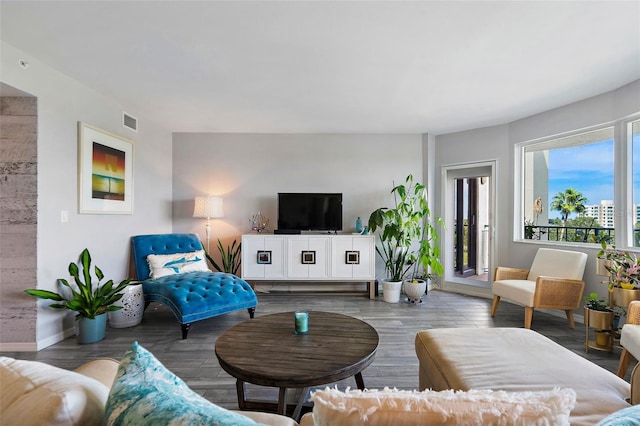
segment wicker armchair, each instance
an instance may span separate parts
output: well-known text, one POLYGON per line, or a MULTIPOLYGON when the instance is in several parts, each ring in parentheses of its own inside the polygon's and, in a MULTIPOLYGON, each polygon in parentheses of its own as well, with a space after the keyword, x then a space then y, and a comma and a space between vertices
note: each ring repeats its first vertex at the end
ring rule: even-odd
POLYGON ((525 318, 524 327, 530 329, 534 309, 557 309, 564 310, 571 328, 575 328, 575 323, 573 317, 573 311, 581 306, 585 283, 582 279, 587 258, 585 253, 563 250, 539 248, 530 270, 502 267, 496 269, 492 290, 494 295, 491 316, 495 316, 499 303, 502 298, 525 307, 525 318))
POLYGON ((640 360, 640 301, 633 301, 629 304, 626 322, 622 329, 621 333, 620 344, 623 348, 621 354, 617 371, 617 375, 623 379, 632 359, 640 360))

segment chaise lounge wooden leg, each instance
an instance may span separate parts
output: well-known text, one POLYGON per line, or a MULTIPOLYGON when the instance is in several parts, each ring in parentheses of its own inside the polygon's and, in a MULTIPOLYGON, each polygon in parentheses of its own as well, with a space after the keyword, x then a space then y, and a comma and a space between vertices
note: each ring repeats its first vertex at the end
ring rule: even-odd
POLYGON ((182 336, 182 340, 187 339, 187 336, 192 324, 190 323, 185 323, 181 324, 182 336))
POLYGON ((491 312, 491 316, 494 317, 497 311, 498 306, 500 301, 500 297, 498 296, 494 296, 493 301, 491 312))
POLYGON ((575 323, 572 310, 565 310, 567 319, 568 319, 570 328, 573 329, 575 329, 575 323))
POLYGON ((532 320, 534 309, 533 307, 525 307, 525 323, 524 327, 527 329, 530 329, 531 327, 532 320))
POLYGON ((250 319, 253 319, 254 317, 255 312, 256 308, 254 307, 250 307, 252 308, 248 308, 248 312, 249 312, 250 319))
POLYGON ((623 348, 622 350, 616 375, 621 378, 625 378, 624 377, 631 361, 633 357, 632 356, 627 350, 628 349, 623 348))

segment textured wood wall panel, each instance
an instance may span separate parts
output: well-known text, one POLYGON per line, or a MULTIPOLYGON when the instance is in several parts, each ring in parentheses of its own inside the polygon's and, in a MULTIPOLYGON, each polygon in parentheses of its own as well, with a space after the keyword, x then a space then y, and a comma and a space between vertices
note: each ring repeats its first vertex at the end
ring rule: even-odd
POLYGON ((0 97, 0 330, 0 343, 36 342, 36 332, 37 308, 35 298, 25 295, 23 289, 37 287, 37 161, 37 99, 30 97, 0 97))

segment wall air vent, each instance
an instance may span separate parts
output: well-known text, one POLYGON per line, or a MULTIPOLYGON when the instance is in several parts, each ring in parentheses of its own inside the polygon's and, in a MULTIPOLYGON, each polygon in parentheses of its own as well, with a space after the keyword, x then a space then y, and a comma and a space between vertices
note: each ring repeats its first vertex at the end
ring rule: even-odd
POLYGON ((138 119, 125 112, 123 112, 123 122, 122 120, 123 127, 127 128, 135 132, 139 131, 138 130, 138 119))

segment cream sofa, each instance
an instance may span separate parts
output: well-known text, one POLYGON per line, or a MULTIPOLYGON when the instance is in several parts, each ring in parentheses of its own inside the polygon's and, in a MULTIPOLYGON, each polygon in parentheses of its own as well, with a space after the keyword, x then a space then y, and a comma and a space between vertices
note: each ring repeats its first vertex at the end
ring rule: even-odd
MULTIPOLYGON (((529 329, 493 329, 447 329, 425 330, 416 335, 415 345, 419 363, 419 380, 421 391, 397 391, 393 389, 370 391, 326 389, 313 392, 314 410, 301 418, 300 426, 402 425, 519 424, 592 425, 610 415, 623 415, 633 419, 640 417, 640 405, 630 406, 626 399, 640 403, 640 369, 636 368, 632 374, 632 385, 529 329)), ((176 406, 199 408, 192 402, 204 399, 192 393, 182 381, 159 364, 150 354, 135 344, 120 362, 110 359, 91 360, 72 372, 39 362, 0 357, 0 418, 3 426, 32 424, 45 425, 101 425, 124 412, 140 413, 144 408, 139 403, 151 389, 156 398, 147 409, 149 414, 172 412, 176 406), (162 381, 179 384, 164 393, 156 384, 162 381), (161 407, 163 400, 174 398, 174 405, 161 407), (125 391, 120 402, 125 405, 117 405, 118 391, 125 391)), ((268 425, 295 426, 299 424, 290 418, 270 413, 233 411, 243 419, 268 425)), ((145 424, 129 419, 108 422, 108 424, 145 424)), ((619 424, 619 419, 606 424, 619 424)), ((245 424, 234 422, 220 424, 245 424)))
MULTIPOLYGON (((98 359, 86 363, 73 372, 38 362, 17 360, 0 356, 0 382, 2 386, 0 417, 3 426, 22 425, 95 425, 110 424, 169 424, 152 417, 167 412, 172 417, 183 404, 192 407, 193 400, 178 387, 170 396, 155 387, 157 365, 144 364, 148 371, 128 371, 124 374, 121 367, 128 361, 117 362, 111 359, 98 359), (138 376, 135 380, 139 380, 166 399, 177 398, 177 404, 167 410, 157 399, 147 412, 136 402, 147 397, 145 389, 126 397, 133 402, 126 409, 143 415, 137 419, 130 417, 123 421, 119 417, 114 423, 113 397, 125 375, 138 376)), ((536 394, 530 392, 519 395, 488 391, 452 392, 383 390, 379 391, 340 391, 336 389, 325 389, 313 392, 314 411, 303 416, 299 426, 405 425, 516 424, 524 418, 539 420, 541 416, 552 421, 537 421, 536 424, 566 424, 571 406, 576 394, 567 390, 547 392, 536 394)), ((246 420, 221 422, 219 417, 205 417, 204 421, 191 422, 182 418, 175 424, 210 424, 244 425, 250 419, 260 424, 282 426, 297 426, 296 422, 288 417, 260 412, 235 412, 246 420)))
MULTIPOLYGON (((111 359, 98 359, 87 362, 73 372, 38 362, 18 360, 6 357, 0 357, 0 375, 1 393, 0 418, 3 426, 21 425, 104 425, 105 405, 119 365, 118 361, 111 359)), ((259 412, 237 412, 262 424, 277 426, 295 426, 299 424, 290 418, 274 414, 259 412)))
POLYGON ((425 330, 416 334, 415 347, 419 362, 419 389, 487 389, 512 391, 552 389, 556 387, 573 389, 576 394, 576 405, 571 411, 570 421, 572 425, 593 425, 614 412, 630 407, 628 398, 639 399, 636 390, 640 385, 640 374, 633 374, 634 396, 631 390, 630 384, 615 375, 532 330, 516 328, 492 328, 488 329, 469 328, 425 330))

